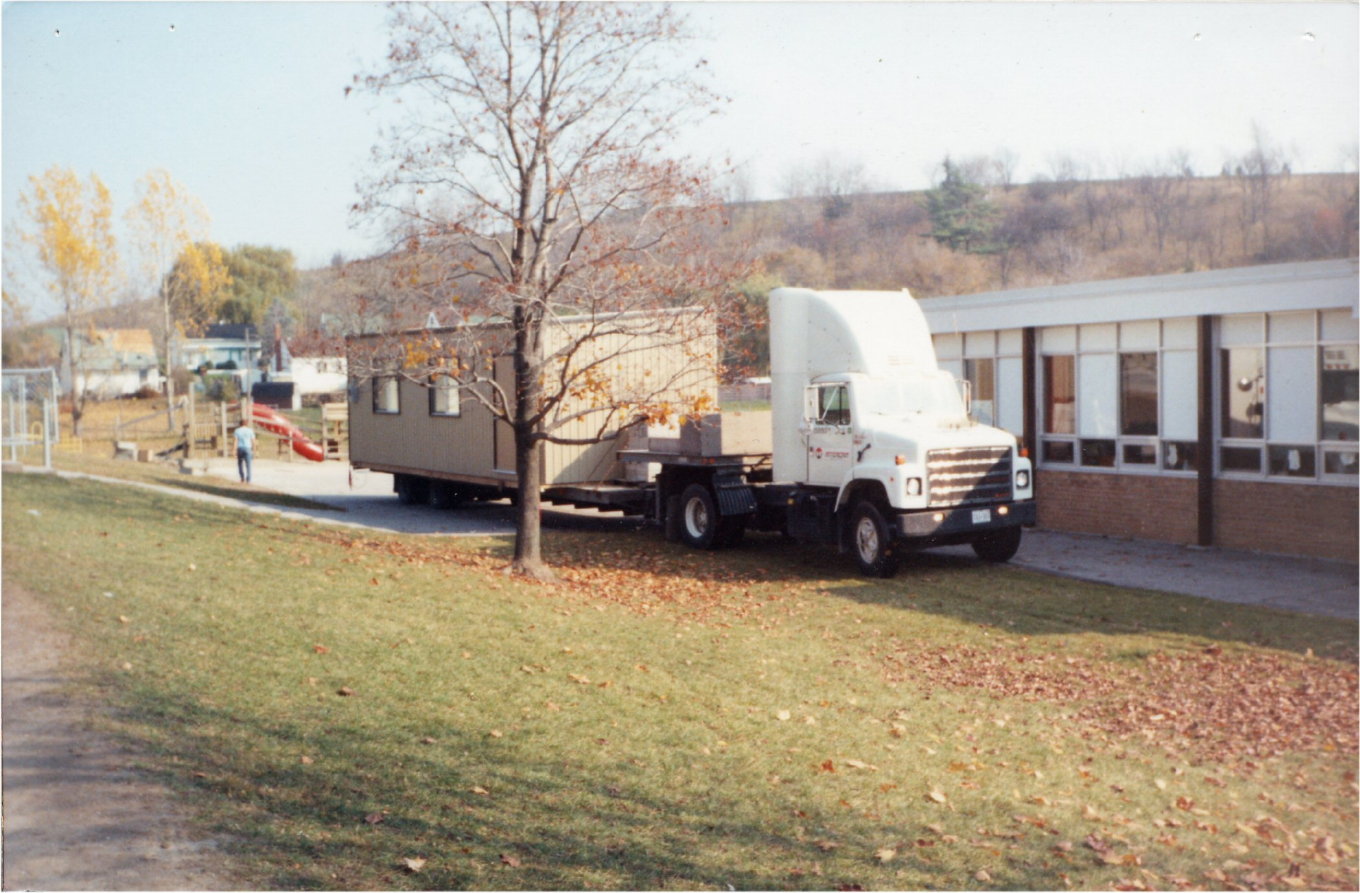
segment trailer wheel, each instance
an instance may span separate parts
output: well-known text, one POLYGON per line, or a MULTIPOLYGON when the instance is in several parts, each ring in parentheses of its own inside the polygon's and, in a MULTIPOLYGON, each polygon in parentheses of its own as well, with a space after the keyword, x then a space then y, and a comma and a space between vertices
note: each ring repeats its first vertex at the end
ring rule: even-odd
POLYGON ((719 534, 721 520, 714 497, 707 486, 695 483, 686 487, 680 498, 680 533, 682 541, 691 547, 705 550, 717 548, 721 545, 719 534))
POLYGON ((1003 563, 1008 561, 1017 553, 1022 537, 1022 527, 1014 526, 990 533, 974 541, 972 547, 976 555, 982 560, 995 563, 1003 563))
POLYGON ((433 507, 446 510, 456 508, 463 500, 463 494, 461 490, 456 484, 446 481, 434 481, 429 488, 429 501, 433 507))
POLYGON ((403 474, 396 474, 394 481, 394 488, 400 503, 404 505, 415 505, 427 503, 429 497, 429 480, 418 476, 403 474))
POLYGON ((891 531, 883 515, 874 503, 864 500, 856 505, 851 518, 851 540, 858 567, 865 575, 884 578, 891 577, 897 572, 900 560, 893 547, 891 531))

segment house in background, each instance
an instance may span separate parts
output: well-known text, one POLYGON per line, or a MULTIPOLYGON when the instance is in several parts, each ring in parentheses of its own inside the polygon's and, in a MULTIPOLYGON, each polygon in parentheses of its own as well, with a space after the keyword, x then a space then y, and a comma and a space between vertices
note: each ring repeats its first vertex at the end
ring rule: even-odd
POLYGON ((247 324, 215 324, 207 327, 201 338, 182 339, 177 342, 177 366, 193 370, 206 367, 221 374, 229 374, 236 378, 241 393, 248 393, 251 386, 262 378, 258 365, 261 354, 261 340, 255 327, 247 324))
POLYGON ((347 387, 347 360, 344 354, 343 340, 319 335, 308 335, 285 338, 276 333, 270 364, 270 380, 276 382, 293 382, 296 400, 334 394, 340 400, 347 387))
MULTIPOLYGON (((146 329, 93 329, 75 334, 76 387, 95 399, 111 399, 133 395, 144 388, 161 391, 163 379, 152 334, 146 329)), ((73 391, 68 372, 67 353, 69 347, 64 330, 56 330, 55 337, 61 345, 61 358, 58 370, 61 388, 65 394, 73 391)))
POLYGON ((925 299, 921 301, 942 367, 970 382, 975 415, 1019 435, 1035 461, 1039 526, 1052 529, 1357 561, 1357 495, 1360 490, 1360 348, 1357 322, 1358 264, 1354 259, 1263 266, 925 299))

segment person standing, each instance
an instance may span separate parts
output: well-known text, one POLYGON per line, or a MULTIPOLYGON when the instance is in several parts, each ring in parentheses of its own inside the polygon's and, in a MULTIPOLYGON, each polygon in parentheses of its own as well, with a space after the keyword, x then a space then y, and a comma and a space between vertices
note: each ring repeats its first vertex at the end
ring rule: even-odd
POLYGON ((253 454, 256 438, 256 432, 250 426, 248 418, 243 420, 235 431, 236 453, 238 465, 238 472, 241 482, 251 483, 253 454))

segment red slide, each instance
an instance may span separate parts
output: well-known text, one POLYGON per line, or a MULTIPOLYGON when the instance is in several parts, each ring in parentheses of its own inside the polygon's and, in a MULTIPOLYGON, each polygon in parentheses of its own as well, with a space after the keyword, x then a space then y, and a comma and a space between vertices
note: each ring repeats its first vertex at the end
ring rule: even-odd
POLYGON ((307 459, 318 462, 325 461, 324 448, 309 438, 288 419, 269 407, 258 403, 252 403, 252 414, 254 422, 265 430, 282 438, 288 439, 294 452, 307 459))

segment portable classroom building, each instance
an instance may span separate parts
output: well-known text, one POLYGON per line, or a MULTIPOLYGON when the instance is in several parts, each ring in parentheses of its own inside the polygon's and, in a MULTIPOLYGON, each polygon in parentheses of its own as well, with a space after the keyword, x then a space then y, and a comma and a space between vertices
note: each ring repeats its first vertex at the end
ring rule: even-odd
MULTIPOLYGON (((513 433, 471 389, 489 398, 494 389, 489 382, 457 389, 447 380, 417 381, 393 368, 360 378, 355 371, 366 367, 362 354, 381 350, 395 336, 361 335, 347 338, 351 383, 348 391, 350 456, 352 466, 509 490, 517 485, 513 433)), ((650 315, 688 315, 683 337, 677 336, 675 327, 651 324, 599 326, 599 320, 565 318, 544 327, 545 355, 578 341, 573 363, 598 362, 598 372, 590 378, 592 386, 564 399, 554 416, 564 419, 580 415, 553 433, 565 440, 595 439, 609 410, 602 404, 635 402, 647 395, 678 405, 693 405, 697 398, 716 406, 717 333, 711 321, 698 311, 674 310, 650 315)), ((543 443, 542 487, 626 480, 629 471, 616 457, 621 437, 633 418, 614 418, 603 441, 586 444, 543 443)), ((488 323, 475 327, 479 351, 492 358, 494 384, 507 394, 513 394, 513 359, 507 347, 513 342, 508 324, 488 323)), ((398 344, 419 339, 451 344, 467 331, 450 327, 408 331, 395 337, 398 344)))

